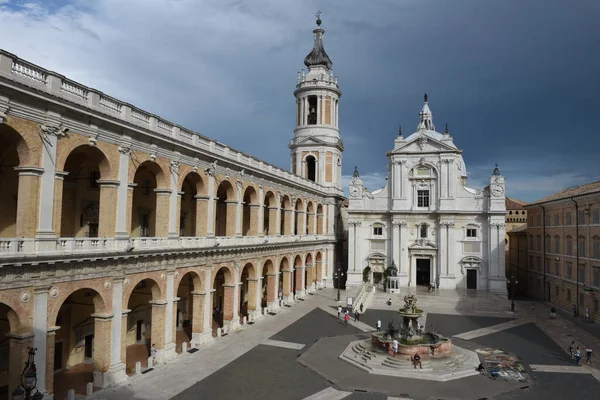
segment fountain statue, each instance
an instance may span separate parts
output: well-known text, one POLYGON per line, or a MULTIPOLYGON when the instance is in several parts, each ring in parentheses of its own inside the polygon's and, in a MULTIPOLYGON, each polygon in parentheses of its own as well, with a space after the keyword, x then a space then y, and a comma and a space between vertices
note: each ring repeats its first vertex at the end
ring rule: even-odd
POLYGON ((384 332, 378 332, 372 333, 371 342, 374 346, 384 349, 393 354, 392 342, 395 338, 399 342, 398 350, 398 354, 411 356, 417 353, 422 356, 431 356, 447 354, 451 351, 452 345, 451 340, 435 333, 424 331, 424 327, 419 325, 418 320, 423 315, 423 310, 416 308, 417 298, 413 295, 406 295, 404 298, 404 307, 398 310, 401 320, 401 326, 396 330, 392 321, 388 325, 388 329, 384 332))

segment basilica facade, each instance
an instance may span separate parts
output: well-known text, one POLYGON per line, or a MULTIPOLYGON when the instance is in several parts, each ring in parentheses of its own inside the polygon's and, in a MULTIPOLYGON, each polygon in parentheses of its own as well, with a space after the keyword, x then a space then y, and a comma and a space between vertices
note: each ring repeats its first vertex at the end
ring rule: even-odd
POLYGON ((91 382, 100 389, 129 378, 138 362, 146 369, 151 344, 156 346, 158 361, 169 360, 188 348, 218 339, 222 333, 238 329, 254 329, 244 323, 257 318, 275 318, 278 308, 332 283, 333 271, 341 250, 340 209, 344 200, 341 184, 342 144, 337 123, 338 104, 341 93, 324 46, 320 19, 314 33, 314 47, 304 61, 307 68, 298 77, 294 91, 297 101, 296 127, 290 144, 292 168, 290 172, 89 87, 0 50, 0 292, 0 399, 8 398, 19 383, 29 347, 36 348, 37 387, 43 394, 63 399, 69 389, 85 394, 74 382, 91 382))
POLYGON ((417 131, 405 138, 400 132, 388 154, 388 175, 386 187, 368 192, 356 169, 349 185, 350 197, 348 211, 348 285, 357 285, 367 280, 380 285, 389 266, 396 266, 400 288, 418 285, 434 285, 439 288, 452 289, 464 288, 494 291, 506 291, 505 264, 505 181, 498 168, 494 169, 487 186, 483 190, 467 187, 467 172, 461 151, 455 144, 447 129, 442 134, 436 131, 426 95, 425 103, 420 113, 417 131))

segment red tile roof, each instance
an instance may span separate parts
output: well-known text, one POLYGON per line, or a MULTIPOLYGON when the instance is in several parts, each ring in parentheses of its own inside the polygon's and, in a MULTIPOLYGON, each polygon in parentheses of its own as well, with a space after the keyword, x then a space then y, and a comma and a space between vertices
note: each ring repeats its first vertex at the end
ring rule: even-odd
POLYGON ((527 203, 523 201, 508 197, 506 197, 505 200, 505 205, 507 210, 520 210, 524 208, 524 207, 527 203))
POLYGON ((565 189, 533 202, 528 204, 529 205, 544 203, 565 199, 575 196, 579 196, 587 194, 600 193, 600 181, 565 189))

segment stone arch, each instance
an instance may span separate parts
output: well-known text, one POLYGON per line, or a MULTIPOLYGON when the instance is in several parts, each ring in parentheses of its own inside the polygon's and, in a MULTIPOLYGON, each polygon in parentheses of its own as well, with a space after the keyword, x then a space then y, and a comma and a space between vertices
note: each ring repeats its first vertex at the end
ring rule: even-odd
POLYGON ((279 287, 280 289, 279 294, 282 299, 287 299, 292 289, 292 275, 291 268, 289 260, 287 256, 282 256, 279 262, 278 270, 279 276, 279 287))
POLYGON ((143 281, 148 281, 153 301, 157 301, 164 300, 163 295, 164 289, 159 285, 157 277, 153 276, 138 276, 131 280, 124 291, 123 300, 123 309, 127 309, 130 298, 135 288, 143 281))
POLYGON ((3 370, 2 385, 7 384, 8 388, 6 393, 7 397, 21 382, 21 374, 27 352, 27 346, 31 346, 33 337, 25 338, 20 340, 18 339, 13 341, 9 338, 18 338, 20 333, 31 333, 29 332, 23 332, 23 324, 19 315, 15 308, 8 304, 0 301, 0 348, 3 359, 7 368, 3 370))
POLYGON ((256 310, 257 293, 258 271, 252 262, 246 262, 240 270, 239 281, 239 317, 241 318, 248 315, 248 313, 256 310))
POLYGON ((191 178, 194 184, 196 191, 197 195, 208 196, 207 177, 203 172, 187 165, 181 165, 178 176, 178 181, 177 185, 180 190, 183 190, 183 183, 186 178, 191 178))
POLYGON ((280 206, 281 210, 280 231, 281 235, 291 235, 292 233, 291 227, 292 221, 292 214, 291 199, 289 195, 285 194, 281 196, 280 206))
POLYGON ((26 167, 31 163, 31 151, 24 137, 19 134, 16 130, 6 124, 0 124, 0 185, 1 189, 0 195, 0 237, 34 237, 37 221, 37 200, 31 200, 31 196, 37 196, 37 187, 39 178, 35 176, 20 176, 20 172, 15 169, 26 167))
POLYGON ((178 229, 179 235, 183 237, 190 236, 206 236, 207 224, 207 220, 208 198, 205 194, 206 190, 204 182, 202 178, 197 172, 189 171, 186 175, 180 178, 179 207, 180 211, 179 214, 178 229))
POLYGON ((243 192, 242 219, 242 236, 256 236, 258 231, 259 201, 257 191, 252 185, 248 185, 243 192))
POLYGON ((70 158, 77 157, 80 153, 84 156, 92 157, 98 165, 100 176, 102 180, 112 180, 117 179, 116 171, 110 160, 109 152, 111 150, 105 147, 103 142, 97 146, 90 146, 88 138, 79 135, 75 136, 69 136, 69 140, 61 139, 59 142, 60 151, 57 152, 56 171, 65 171, 70 158))
POLYGON ((305 259, 305 265, 312 264, 313 264, 313 256, 310 252, 306 254, 305 259))
POLYGON ((0 149, 8 149, 9 146, 15 149, 19 160, 19 166, 38 166, 40 162, 39 159, 39 154, 33 151, 40 148, 41 143, 33 143, 32 139, 26 135, 22 135, 18 130, 10 125, 12 122, 12 118, 8 118, 8 123, 0 124, 0 142, 2 145, 0 149))
MULTIPOLYGON (((0 302, 0 316, 6 314, 7 320, 6 319, 8 330, 5 332, 16 333, 21 333, 21 322, 19 316, 11 306, 3 302, 0 302)), ((1 325, 3 320, 4 319, 0 318, 0 335, 3 334, 1 325)), ((0 336, 0 339, 5 339, 3 338, 0 336)))
POLYGON ((316 209, 317 216, 316 221, 317 219, 316 226, 316 233, 320 235, 324 233, 323 229, 324 213, 324 209, 322 204, 318 204, 317 207, 317 211, 316 209))
POLYGON ((156 162, 149 160, 142 163, 136 168, 133 178, 134 188, 133 186, 132 207, 128 212, 130 215, 132 236, 167 236, 168 230, 170 192, 167 180, 166 173, 160 165, 156 162))
POLYGON ((117 186, 114 182, 107 182, 114 178, 114 171, 106 154, 97 147, 84 144, 74 145, 64 159, 64 163, 61 167, 64 176, 62 180, 56 180, 56 197, 54 215, 54 228, 59 236, 68 237, 110 237, 114 235, 115 230, 117 186))
POLYGON ((216 336, 216 330, 223 326, 234 318, 234 302, 235 278, 235 274, 231 266, 227 265, 221 265, 214 268, 213 281, 211 287, 210 306, 213 311, 212 327, 213 329, 213 336, 216 336))
POLYGON ((321 251, 317 251, 315 257, 316 277, 317 282, 322 282, 324 273, 323 268, 323 258, 322 253, 321 251))
POLYGON ((261 307, 267 307, 275 302, 276 298, 276 270, 275 265, 272 259, 268 258, 263 262, 261 277, 262 277, 261 288, 261 307))
POLYGON ((277 226, 277 211, 279 207, 277 203, 275 194, 271 190, 267 190, 264 195, 263 204, 263 235, 267 236, 276 234, 277 226))
POLYGON ((49 303, 48 324, 48 328, 52 328, 56 326, 56 323, 60 309, 71 295, 75 294, 76 292, 89 291, 86 294, 89 298, 91 294, 93 304, 95 309, 94 313, 101 315, 110 315, 112 302, 102 294, 102 291, 97 284, 91 285, 87 284, 87 281, 81 281, 81 286, 77 285, 73 290, 64 290, 64 286, 60 286, 56 288, 58 291, 58 295, 54 301, 49 303))
POLYGON ((139 169, 143 167, 147 168, 154 176, 157 184, 156 189, 169 190, 170 188, 170 167, 168 161, 161 157, 152 158, 146 153, 136 151, 132 151, 131 153, 129 166, 128 177, 129 182, 134 182, 135 176, 139 169))
POLYGON ((236 231, 237 205, 237 198, 236 191, 231 183, 226 180, 222 180, 216 188, 216 196, 215 229, 215 236, 235 236, 236 231))
POLYGON ((295 216, 294 231, 294 235, 303 235, 306 233, 305 222, 305 213, 304 200, 301 198, 296 199, 294 204, 295 216))
POLYGON ((176 352, 182 353, 183 342, 187 343, 192 341, 194 337, 199 335, 203 332, 204 324, 204 305, 205 299, 203 281, 201 276, 196 269, 188 269, 176 272, 175 283, 176 303, 174 332, 173 336, 176 346, 176 352))
POLYGON ((296 255, 294 259, 294 270, 293 268, 294 281, 293 286, 295 295, 300 294, 304 287, 304 270, 303 257, 300 255, 296 255))
POLYGON ((313 182, 316 182, 317 176, 317 158, 314 154, 309 154, 304 158, 305 172, 304 178, 305 178, 313 182))

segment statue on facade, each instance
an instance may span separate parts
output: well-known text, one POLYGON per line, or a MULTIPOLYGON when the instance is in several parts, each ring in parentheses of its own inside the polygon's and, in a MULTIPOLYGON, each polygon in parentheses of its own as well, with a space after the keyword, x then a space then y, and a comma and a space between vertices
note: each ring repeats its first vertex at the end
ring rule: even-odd
POLYGON ((388 268, 388 276, 391 277, 396 277, 398 273, 398 270, 396 266, 394 261, 392 261, 392 263, 388 268))

